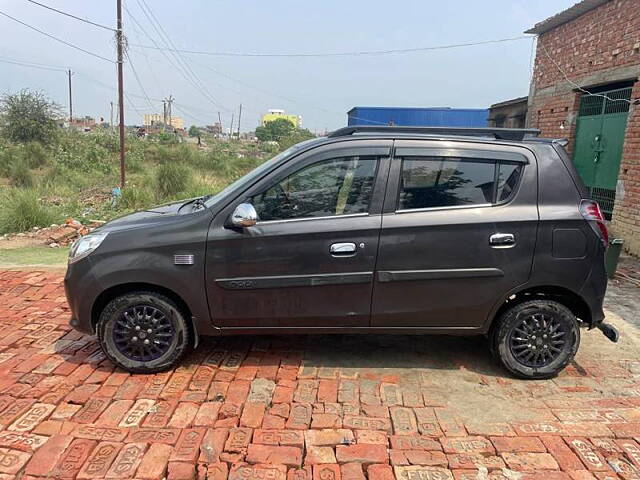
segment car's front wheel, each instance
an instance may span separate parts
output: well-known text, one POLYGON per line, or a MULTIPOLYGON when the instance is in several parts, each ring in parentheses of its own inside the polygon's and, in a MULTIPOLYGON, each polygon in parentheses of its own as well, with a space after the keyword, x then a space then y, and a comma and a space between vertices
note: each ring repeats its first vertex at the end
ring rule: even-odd
POLYGON ((572 360, 578 349, 580 341, 580 332, 575 315, 565 306, 555 301, 543 299, 522 302, 510 308, 501 315, 492 336, 493 350, 501 362, 507 369, 518 377, 532 379, 544 379, 554 377, 572 360))
POLYGON ((172 300, 162 295, 152 292, 139 291, 126 294, 111 300, 102 311, 97 324, 97 337, 104 353, 115 365, 133 373, 153 373, 165 370, 175 365, 186 351, 189 345, 189 328, 182 312, 172 300))

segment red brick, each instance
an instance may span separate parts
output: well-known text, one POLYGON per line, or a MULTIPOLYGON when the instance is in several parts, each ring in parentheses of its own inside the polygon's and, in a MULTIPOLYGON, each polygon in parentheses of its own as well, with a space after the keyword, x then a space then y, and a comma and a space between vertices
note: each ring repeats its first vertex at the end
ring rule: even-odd
POLYGON ((187 429, 182 431, 175 446, 173 453, 170 458, 170 461, 185 462, 190 462, 195 463, 199 456, 201 443, 205 434, 205 429, 201 428, 194 428, 192 429, 187 429))
POLYGON ((57 463, 52 470, 54 477, 63 479, 70 478, 74 479, 98 442, 94 440, 82 439, 74 439, 68 447, 60 457, 57 463))
POLYGON ((495 436, 490 438, 498 453, 507 452, 526 452, 543 453, 547 451, 543 443, 538 438, 532 437, 497 437, 495 436))
POLYGON ((120 443, 110 442, 100 442, 93 450, 89 457, 82 467, 76 478, 91 480, 104 477, 109 469, 109 468, 116 457, 122 445, 120 443))
POLYGON ((505 461, 508 467, 517 471, 523 471, 536 472, 540 470, 556 470, 560 468, 553 456, 548 453, 515 453, 507 452, 501 454, 505 461))
POLYGON ((367 474, 369 480, 395 480, 392 467, 388 465, 384 464, 372 464, 367 467, 367 474))
POLYGON ((362 466, 360 463, 347 463, 341 465, 340 468, 342 480, 365 480, 365 478, 362 466))
POLYGON ((301 468, 292 468, 288 470, 287 475, 287 480, 312 480, 312 466, 305 466, 301 468))
POLYGON ((253 431, 253 443, 257 444, 272 445, 295 446, 303 448, 304 444, 304 435, 302 431, 296 430, 266 430, 258 429, 253 431))
POLYGON ((197 414, 199 409, 199 405, 189 402, 180 402, 176 408, 168 424, 169 427, 178 428, 187 428, 192 426, 194 419, 197 414))
POLYGON ((306 454, 304 460, 305 465, 313 465, 335 463, 337 462, 333 448, 328 446, 308 446, 306 450, 306 454))
POLYGON ((241 427, 259 428, 261 426, 266 406, 264 403, 251 403, 247 402, 244 406, 239 422, 241 427))
POLYGON ((332 403, 337 402, 338 388, 338 381, 329 379, 320 379, 319 382, 317 397, 319 402, 332 403))
POLYGON ((302 450, 297 447, 250 444, 247 450, 246 461, 251 464, 281 464, 293 467, 300 467, 302 463, 302 450))
POLYGON ((218 463, 220 455, 224 450, 224 446, 228 436, 228 429, 222 428, 216 429, 208 429, 204 436, 201 444, 199 461, 206 463, 218 463))
POLYGON ((164 476, 166 471, 169 458, 172 452, 172 447, 168 445, 159 443, 152 443, 144 455, 136 472, 136 477, 142 480, 161 480, 164 476))
POLYGON ((339 463, 346 463, 353 462, 362 463, 366 465, 376 463, 388 463, 388 457, 387 448, 382 445, 356 444, 354 445, 336 445, 336 457, 339 463))
MULTIPOLYGON (((249 465, 245 463, 236 463, 231 466, 229 474, 229 480, 262 480, 266 479, 273 480, 287 480, 287 467, 284 465, 249 465)), ((314 475, 314 480, 322 480, 320 479, 315 479, 314 475)), ((324 480, 330 480, 328 479, 321 479, 324 480)))
POLYGON ((206 480, 226 480, 228 475, 228 465, 224 462, 217 462, 215 463, 207 464, 206 471, 206 480))
POLYGON ((545 437, 541 437, 541 440, 547 449, 554 457, 562 469, 566 471, 579 470, 585 468, 580 460, 567 445, 562 438, 553 436, 547 436, 545 437))
POLYGON ((136 470, 141 462, 146 449, 146 443, 128 443, 123 446, 108 471, 106 477, 111 478, 124 479, 133 477, 136 470))
POLYGON ((341 480, 341 474, 340 467, 336 464, 327 464, 323 465, 313 465, 313 480, 341 480))
POLYGON ((200 406, 196 415, 193 422, 194 426, 213 426, 217 419, 219 410, 222 404, 218 402, 205 402, 200 406))
POLYGON ((479 437, 446 437, 441 439, 441 440, 445 453, 480 453, 495 454, 495 449, 489 440, 483 437, 479 437))
POLYGON ((392 448, 402 450, 425 450, 436 451, 434 450, 442 451, 441 443, 431 437, 416 435, 403 435, 399 436, 395 435, 390 437, 392 448))
POLYGON ((252 430, 248 428, 233 428, 229 430, 229 435, 227 441, 226 441, 224 450, 227 452, 231 452, 240 453, 245 452, 247 447, 251 440, 252 434, 252 430))
POLYGON ((194 464, 182 462, 170 462, 168 465, 168 469, 167 480, 194 480, 196 477, 196 468, 194 464))

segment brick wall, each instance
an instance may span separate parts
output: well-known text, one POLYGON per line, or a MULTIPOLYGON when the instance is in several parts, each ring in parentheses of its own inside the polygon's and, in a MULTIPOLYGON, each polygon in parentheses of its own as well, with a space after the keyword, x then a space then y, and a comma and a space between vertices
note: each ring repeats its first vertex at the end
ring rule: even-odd
MULTIPOLYGON (((640 0, 612 0, 567 23, 539 35, 534 70, 529 98, 528 126, 541 129, 543 137, 567 137, 570 141, 568 148, 571 153, 574 142, 576 119, 581 94, 568 79, 584 88, 590 88, 622 81, 637 80, 640 76, 640 0)), ((640 256, 640 105, 632 105, 629 114, 620 172, 624 193, 616 203, 611 228, 614 234, 625 239, 626 250, 640 256)), ((635 82, 631 99, 640 101, 640 82, 635 82)))

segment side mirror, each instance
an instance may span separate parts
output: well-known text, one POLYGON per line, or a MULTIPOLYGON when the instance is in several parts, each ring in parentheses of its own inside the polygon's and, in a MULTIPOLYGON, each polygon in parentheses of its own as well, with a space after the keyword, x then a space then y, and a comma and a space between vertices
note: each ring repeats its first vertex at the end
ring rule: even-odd
POLYGON ((243 228, 250 227, 256 224, 258 219, 257 213, 253 205, 249 203, 240 203, 235 209, 231 217, 231 222, 233 226, 243 228))

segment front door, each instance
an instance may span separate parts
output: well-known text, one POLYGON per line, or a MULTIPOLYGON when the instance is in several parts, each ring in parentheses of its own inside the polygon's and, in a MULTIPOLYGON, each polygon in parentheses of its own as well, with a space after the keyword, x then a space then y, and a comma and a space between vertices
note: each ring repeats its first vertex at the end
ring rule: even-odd
POLYGON ((219 213, 212 223, 208 237, 206 278, 210 311, 216 325, 225 329, 243 329, 317 327, 324 329, 369 326, 372 285, 381 220, 381 211, 389 164, 391 141, 352 141, 347 148, 334 145, 320 147, 290 160, 251 187, 219 213), (224 225, 238 203, 252 202, 260 219, 254 227, 234 229, 224 225))
POLYGON ((452 149, 446 142, 411 140, 397 140, 395 146, 384 209, 372 308, 372 325, 389 329, 407 327, 472 330, 483 328, 493 307, 511 290, 527 281, 530 275, 538 223, 537 198, 537 178, 535 157, 523 148, 469 143, 452 149))
POLYGON ((597 95, 585 95, 581 98, 576 127, 576 135, 573 159, 576 168, 585 184, 589 189, 593 199, 598 201, 606 214, 611 215, 613 211, 618 174, 621 159, 632 89, 630 87, 607 91, 597 95))

